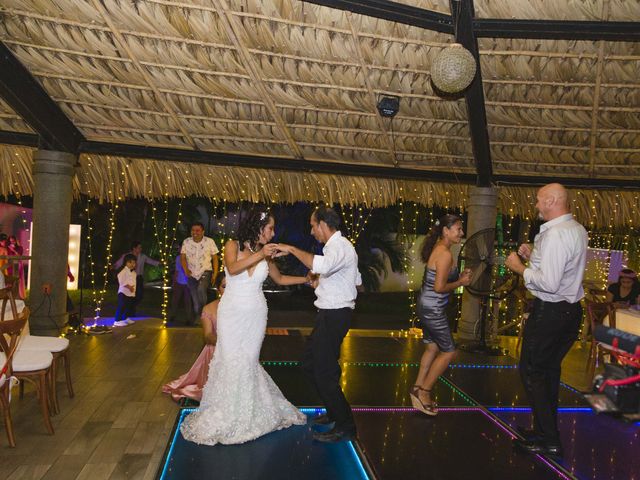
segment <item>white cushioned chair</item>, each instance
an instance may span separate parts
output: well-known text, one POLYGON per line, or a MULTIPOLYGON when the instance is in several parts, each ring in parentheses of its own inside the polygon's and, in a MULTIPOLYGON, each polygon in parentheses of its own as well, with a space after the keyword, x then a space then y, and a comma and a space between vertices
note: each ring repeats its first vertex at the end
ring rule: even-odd
MULTIPOLYGON (((59 408, 57 394, 57 387, 58 365, 62 360, 64 363, 65 373, 67 388, 70 398, 74 398, 74 394, 71 377, 69 350, 69 340, 66 338, 30 335, 28 320, 21 334, 21 341, 18 347, 18 354, 22 351, 43 352, 48 352, 52 354, 54 360, 51 367, 51 413, 55 414, 59 412, 59 408)), ((0 289, 0 300, 2 300, 1 320, 6 320, 13 319, 16 312, 21 312, 25 307, 24 302, 14 297, 10 287, 0 289)))
MULTIPOLYGON (((53 356, 50 352, 42 351, 20 351, 21 339, 15 338, 17 334, 14 323, 18 322, 27 324, 30 312, 28 308, 24 308, 16 320, 9 320, 0 323, 0 332, 3 332, 0 341, 0 364, 5 364, 8 355, 14 354, 10 361, 12 375, 22 381, 30 381, 35 385, 40 403, 44 422, 47 429, 50 434, 54 433, 50 418, 50 411, 49 388, 51 368, 53 361, 53 356), (4 330, 12 330, 7 333, 11 338, 11 345, 6 342, 4 330), (17 349, 14 348, 17 341, 17 349)), ((8 401, 4 412, 8 412, 8 401)), ((5 425, 8 422, 5 416, 5 425)), ((18 332, 23 329, 22 326, 18 332)))

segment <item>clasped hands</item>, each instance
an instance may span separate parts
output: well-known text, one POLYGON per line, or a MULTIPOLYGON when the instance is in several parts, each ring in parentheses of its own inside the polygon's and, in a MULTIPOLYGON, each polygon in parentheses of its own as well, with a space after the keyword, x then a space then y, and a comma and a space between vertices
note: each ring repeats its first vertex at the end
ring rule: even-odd
POLYGON ((277 258, 283 256, 285 256, 289 254, 292 247, 288 245, 284 244, 274 243, 268 243, 263 246, 261 251, 265 257, 273 258, 277 258))

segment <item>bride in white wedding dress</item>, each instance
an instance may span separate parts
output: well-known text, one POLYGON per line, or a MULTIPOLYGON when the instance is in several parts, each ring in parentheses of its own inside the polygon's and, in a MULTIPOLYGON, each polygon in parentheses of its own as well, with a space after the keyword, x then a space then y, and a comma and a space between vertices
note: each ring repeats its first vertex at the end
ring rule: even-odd
POLYGON ((205 445, 244 443, 276 430, 306 423, 306 416, 286 400, 277 386, 259 363, 259 356, 265 333, 268 312, 266 300, 262 291, 262 285, 268 275, 279 285, 289 285, 305 283, 308 278, 282 275, 273 261, 274 255, 278 256, 276 245, 267 243, 274 237, 274 219, 268 212, 252 211, 240 224, 237 239, 226 242, 224 253, 224 260, 227 286, 218 308, 217 333, 218 337, 215 352, 210 365, 208 379, 204 387, 199 410, 187 416, 181 427, 182 434, 186 440, 205 445))

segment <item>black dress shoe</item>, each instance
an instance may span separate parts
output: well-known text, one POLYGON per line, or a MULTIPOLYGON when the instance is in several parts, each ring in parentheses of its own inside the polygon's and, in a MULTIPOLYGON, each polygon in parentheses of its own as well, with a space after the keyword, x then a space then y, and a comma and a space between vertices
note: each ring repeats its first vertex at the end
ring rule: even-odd
POLYGON ((312 423, 315 425, 328 425, 334 423, 335 421, 331 419, 328 415, 324 414, 320 415, 313 418, 312 423))
POLYGON ((535 454, 539 454, 558 459, 563 457, 563 450, 561 444, 552 444, 539 440, 532 441, 530 440, 513 439, 513 444, 515 448, 524 451, 535 454))
POLYGON ((356 434, 355 430, 344 430, 334 428, 326 432, 312 432, 313 439, 318 441, 330 443, 348 441, 355 439, 356 434))

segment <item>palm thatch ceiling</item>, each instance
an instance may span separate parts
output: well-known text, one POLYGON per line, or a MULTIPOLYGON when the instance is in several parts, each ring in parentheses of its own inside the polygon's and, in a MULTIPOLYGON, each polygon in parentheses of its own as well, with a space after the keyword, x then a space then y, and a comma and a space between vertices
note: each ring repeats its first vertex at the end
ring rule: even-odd
MULTIPOLYGON (((433 57, 455 40, 449 0, 416 0, 357 2, 304 2, 296 0, 0 0, 0 39, 86 139, 84 151, 100 158, 123 151, 117 145, 178 149, 179 160, 188 162, 204 152, 216 152, 218 164, 235 155, 256 159, 251 166, 312 169, 319 162, 333 162, 339 174, 344 166, 389 167, 424 180, 455 176, 464 185, 477 174, 466 98, 444 99, 433 90, 429 71, 433 57), (392 120, 379 117, 375 103, 383 95, 400 96, 400 113, 392 120), (403 6, 409 14, 423 8, 434 19, 437 31, 405 24, 403 6), (401 21, 391 21, 348 11, 355 4, 389 8, 401 21)), ((631 186, 640 180, 640 2, 623 0, 546 1, 542 0, 474 0, 477 34, 490 159, 495 180, 546 178, 631 186), (503 38, 511 28, 520 29, 512 38, 503 38)), ((37 133, 5 102, 0 101, 0 129, 7 143, 29 143, 22 134, 37 133)), ((5 145, 3 158, 19 157, 30 149, 5 145)))

